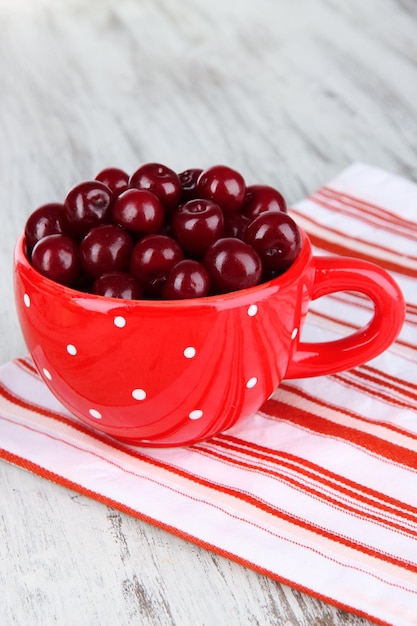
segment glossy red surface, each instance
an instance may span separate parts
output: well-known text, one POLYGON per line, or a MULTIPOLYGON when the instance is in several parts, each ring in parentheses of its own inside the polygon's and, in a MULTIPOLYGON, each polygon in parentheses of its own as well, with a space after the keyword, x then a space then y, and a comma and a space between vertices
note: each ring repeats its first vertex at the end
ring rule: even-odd
POLYGON ((218 296, 176 301, 125 301, 79 292, 55 283, 40 275, 29 263, 24 252, 24 236, 18 240, 15 255, 15 292, 17 309, 24 338, 42 377, 55 395, 73 414, 97 429, 134 444, 162 446, 184 445, 210 438, 258 410, 283 378, 316 375, 338 371, 364 362, 386 349, 398 335, 404 318, 404 302, 398 287, 382 269, 355 259, 313 258, 308 238, 303 234, 303 245, 299 256, 291 268, 279 278, 251 288, 218 296), (363 292, 375 302, 375 314, 370 323, 360 331, 338 341, 308 344, 298 342, 310 299, 343 289, 363 292))

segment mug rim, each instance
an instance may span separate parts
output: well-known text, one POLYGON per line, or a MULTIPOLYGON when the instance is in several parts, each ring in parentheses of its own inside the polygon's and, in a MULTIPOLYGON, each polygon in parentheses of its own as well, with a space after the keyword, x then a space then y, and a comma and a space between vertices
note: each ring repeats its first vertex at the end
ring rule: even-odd
POLYGON ((14 254, 14 274, 20 273, 19 265, 23 267, 27 275, 36 288, 67 300, 82 299, 88 301, 95 301, 121 307, 126 306, 130 307, 145 306, 153 308, 175 309, 187 307, 195 307, 203 305, 214 305, 256 295, 272 288, 274 292, 297 280, 306 266, 311 255, 311 243, 307 234, 302 228, 298 227, 301 235, 302 243, 300 251, 297 257, 290 267, 277 277, 248 288, 203 297, 172 300, 160 300, 145 299, 131 300, 98 295, 93 293, 81 291, 54 281, 40 273, 29 261, 26 251, 26 238, 24 232, 20 234, 16 243, 14 254))

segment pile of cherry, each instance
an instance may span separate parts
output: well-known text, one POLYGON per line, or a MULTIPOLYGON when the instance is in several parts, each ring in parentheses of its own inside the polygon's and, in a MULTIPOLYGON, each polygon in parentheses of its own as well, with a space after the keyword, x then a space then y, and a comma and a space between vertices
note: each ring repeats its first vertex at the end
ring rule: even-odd
POLYGON ((267 185, 246 185, 240 173, 221 164, 205 169, 191 169, 178 173, 162 164, 146 163, 130 176, 118 168, 105 168, 93 180, 80 183, 70 190, 63 204, 53 203, 42 205, 30 215, 25 226, 26 249, 29 259, 37 271, 54 281, 76 289, 104 296, 128 299, 185 299, 230 292, 250 287, 278 276, 287 270, 297 257, 301 246, 300 232, 294 220, 288 215, 285 200, 279 191, 267 185))

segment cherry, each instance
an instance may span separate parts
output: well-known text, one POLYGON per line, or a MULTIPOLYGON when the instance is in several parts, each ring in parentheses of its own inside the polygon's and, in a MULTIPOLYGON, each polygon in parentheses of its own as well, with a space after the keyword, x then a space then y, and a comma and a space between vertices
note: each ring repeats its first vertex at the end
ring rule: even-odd
POLYGON ((129 176, 126 172, 118 168, 111 167, 102 170, 96 175, 95 179, 105 184, 111 191, 116 197, 118 195, 128 188, 129 176))
POLYGON ((130 235, 123 229, 117 225, 109 224, 105 224, 91 229, 81 242, 79 249, 81 266, 88 275, 95 278, 104 273, 115 271, 126 271, 129 267, 130 259, 133 247, 133 243, 130 235))
POLYGON ((280 211, 287 212, 287 207, 285 199, 279 191, 271 186, 257 184, 259 185, 252 185, 247 187, 246 191, 244 204, 241 212, 252 220, 259 216, 262 212, 271 211, 280 211))
POLYGON ((159 198, 166 212, 169 213, 177 206, 180 200, 182 191, 181 183, 177 174, 165 165, 157 163, 146 163, 134 172, 130 178, 129 183, 130 187, 149 190, 159 198))
POLYGON ((100 276, 94 281, 92 291, 97 295, 108 297, 132 300, 141 299, 142 293, 139 285, 132 275, 126 272, 115 271, 113 272, 105 273, 100 276))
POLYGON ((173 239, 165 235, 157 234, 144 236, 135 246, 131 257, 130 268, 130 272, 138 281, 145 295, 155 298, 160 297, 167 280, 170 271, 175 264, 184 258, 183 252, 179 244, 173 239))
POLYGON ((67 234, 68 226, 65 218, 64 209, 64 205, 59 203, 49 203, 41 206, 33 212, 28 218, 25 225, 25 234, 27 250, 29 254, 36 243, 42 238, 52 234, 67 234))
POLYGON ((301 248, 301 235, 296 223, 286 212, 263 212, 248 225, 245 235, 245 241, 256 250, 261 258, 264 272, 264 278, 270 278, 280 274, 288 268, 296 258, 301 248))
POLYGON ((191 200, 177 208, 173 215, 171 223, 172 230, 174 235, 182 247, 186 254, 196 257, 202 257, 210 244, 223 235, 224 229, 224 220, 222 211, 218 205, 209 200, 199 199, 191 200))
POLYGON ((73 285, 79 276, 80 270, 78 255, 78 247, 75 241, 67 235, 59 234, 52 234, 43 238, 36 243, 32 251, 31 261, 35 269, 43 275, 56 282, 69 286, 73 285))
POLYGON ((243 178, 240 173, 224 165, 215 165, 205 170, 200 174, 197 184, 199 195, 203 198, 210 199, 217 203, 225 212, 240 210, 244 202, 246 186, 243 178))
POLYGON ((66 197, 64 204, 66 219, 76 235, 84 235, 92 228, 101 224, 109 221, 113 195, 109 188, 103 183, 99 181, 86 181, 72 188, 66 197))
POLYGON ((113 205, 112 216, 114 222, 138 234, 143 235, 157 233, 163 225, 164 219, 164 211, 161 203, 157 196, 149 191, 145 190, 131 188, 121 193, 113 205))
POLYGON ((223 293, 248 288, 257 284, 260 280, 262 269, 261 261, 256 251, 246 243, 236 238, 227 237, 218 240, 209 246, 204 258, 204 264, 209 274, 212 285, 217 293, 223 293))
POLYGON ((198 179, 203 170, 202 169, 192 168, 184 171, 178 174, 181 184, 182 189, 181 202, 183 203, 189 200, 194 199, 198 197, 197 186, 198 179))
POLYGON ((251 220, 240 212, 229 212, 224 215, 224 237, 234 237, 243 240, 245 232, 247 227, 251 220))
POLYGON ((129 177, 125 171, 111 167, 101 170, 95 179, 81 183, 68 192, 64 204, 52 203, 41 206, 29 216, 25 225, 26 248, 29 260, 34 253, 33 266, 50 278, 79 290, 125 299, 154 298, 178 299, 203 297, 209 294, 224 293, 246 288, 279 275, 293 263, 301 248, 301 232, 288 214, 285 200, 279 191, 267 185, 252 185, 247 187, 241 174, 225 165, 215 165, 207 169, 191 168, 178 173, 159 163, 145 163, 129 177))
POLYGON ((168 276, 167 281, 162 291, 162 297, 165 299, 183 299, 203 297, 209 295, 210 285, 210 280, 208 272, 202 264, 197 261, 190 259, 184 259, 173 266, 168 276))

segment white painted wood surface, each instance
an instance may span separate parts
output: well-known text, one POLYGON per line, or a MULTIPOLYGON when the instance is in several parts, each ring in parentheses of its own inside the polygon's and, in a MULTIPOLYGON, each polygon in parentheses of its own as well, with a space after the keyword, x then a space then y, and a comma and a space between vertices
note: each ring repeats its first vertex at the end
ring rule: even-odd
MULTIPOLYGON (((350 163, 359 159, 417 180, 417 3, 413 0, 209 0, 117 0, 0 0, 0 285, 1 363, 25 352, 14 309, 12 286, 12 251, 29 212, 44 202, 62 199, 69 187, 111 164, 131 171, 143 162, 157 160, 177 170, 223 162, 241 171, 249 182, 262 182, 279 186, 291 204, 324 183, 350 163)), ((5 463, 0 463, 0 625, 173 625, 177 626, 252 625, 360 625, 368 622, 277 583, 160 530, 5 463)))

